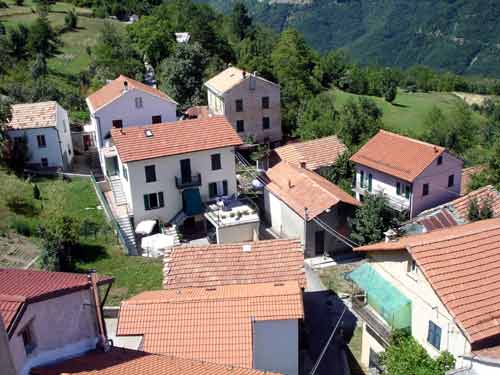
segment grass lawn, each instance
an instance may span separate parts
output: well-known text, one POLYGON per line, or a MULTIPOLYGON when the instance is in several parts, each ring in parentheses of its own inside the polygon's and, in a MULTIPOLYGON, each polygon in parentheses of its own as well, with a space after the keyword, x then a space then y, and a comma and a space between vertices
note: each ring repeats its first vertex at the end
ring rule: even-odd
MULTIPOLYGON (((77 178, 67 181, 57 178, 37 178, 30 181, 22 180, 11 174, 7 174, 4 170, 0 170, 0 178, 3 182, 0 186, 0 231, 7 244, 12 243, 12 232, 16 232, 28 240, 30 245, 34 245, 39 248, 40 240, 37 236, 37 227, 45 222, 56 212, 63 212, 75 218, 80 222, 87 220, 96 224, 98 231, 94 234, 81 234, 79 246, 74 250, 75 266, 77 272, 84 272, 91 269, 95 269, 100 273, 115 277, 115 282, 108 299, 108 304, 116 304, 123 299, 142 291, 162 288, 162 262, 146 258, 126 256, 118 244, 114 234, 106 220, 89 179, 77 178), (33 183, 37 184, 41 192, 43 205, 39 202, 32 199, 33 195, 33 183), (13 196, 20 197, 20 203, 14 206, 11 201, 13 196)), ((10 250, 9 246, 0 246, 0 251, 6 252, 10 250)), ((16 249, 22 246, 22 241, 16 241, 16 249)))
MULTIPOLYGON (((75 9, 78 15, 83 15, 78 17, 78 25, 76 30, 62 33, 60 37, 63 44, 61 48, 61 53, 55 57, 48 60, 48 67, 59 74, 76 75, 84 70, 89 66, 91 59, 87 52, 87 47, 93 47, 97 42, 97 37, 100 30, 103 26, 105 22, 112 22, 121 27, 125 27, 123 23, 116 21, 97 18, 92 18, 92 11, 87 8, 79 8, 67 3, 58 2, 51 6, 48 17, 52 25, 56 28, 64 25, 65 14, 71 9, 75 9)), ((4 9, 0 9, 0 20, 4 22, 6 26, 13 26, 21 23, 28 24, 34 21, 37 17, 34 5, 32 1, 25 1, 25 5, 21 7, 13 5, 14 0, 7 1, 9 8, 4 9)))
MULTIPOLYGON (((426 93, 409 93, 399 90, 394 104, 387 103, 383 98, 375 97, 371 97, 383 111, 383 121, 389 130, 400 131, 418 136, 424 132, 424 119, 431 109, 435 106, 439 107, 445 115, 451 111, 455 105, 463 101, 451 93, 436 92, 426 93)), ((339 106, 345 104, 349 98, 355 98, 359 96, 336 89, 334 91, 335 99, 339 106)))

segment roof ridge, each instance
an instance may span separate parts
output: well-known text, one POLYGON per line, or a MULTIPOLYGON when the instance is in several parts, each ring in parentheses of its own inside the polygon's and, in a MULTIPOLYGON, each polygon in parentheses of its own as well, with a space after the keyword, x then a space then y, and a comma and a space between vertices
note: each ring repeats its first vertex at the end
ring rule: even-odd
POLYGON ((445 147, 434 144, 414 138, 407 136, 402 135, 397 133, 382 129, 380 129, 379 132, 382 133, 393 136, 408 140, 409 141, 427 146, 434 148, 438 148, 444 151, 446 149, 445 147))

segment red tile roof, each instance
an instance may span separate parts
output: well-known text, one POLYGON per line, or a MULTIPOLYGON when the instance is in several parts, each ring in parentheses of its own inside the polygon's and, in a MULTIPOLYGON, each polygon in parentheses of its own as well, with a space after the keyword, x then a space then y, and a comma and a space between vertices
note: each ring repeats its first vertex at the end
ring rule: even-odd
POLYGON ((485 170, 487 168, 483 165, 477 165, 479 166, 475 166, 467 168, 462 169, 461 184, 461 194, 464 195, 468 193, 469 191, 469 185, 473 176, 485 170))
POLYGON ((474 351, 472 354, 474 357, 478 357, 482 359, 498 361, 500 360, 500 345, 492 347, 474 351))
POLYGON ((357 152, 351 157, 351 161, 396 177, 409 182, 413 182, 418 175, 419 175, 446 150, 442 147, 438 146, 403 136, 383 130, 381 130, 372 138, 357 152))
POLYGON ((49 102, 28 103, 12 105, 12 115, 8 127, 15 130, 22 129, 45 128, 52 127, 56 127, 57 123, 57 103, 54 101, 47 101, 49 102))
POLYGON ((280 162, 266 172, 269 181, 266 186, 267 189, 285 203, 301 217, 304 218, 304 210, 307 206, 310 220, 321 214, 326 210, 336 205, 341 202, 355 206, 360 206, 360 202, 344 191, 339 187, 317 174, 306 169, 294 166, 286 162, 280 162))
POLYGON ((190 287, 208 287, 235 284, 250 284, 272 282, 297 281, 301 287, 305 287, 304 264, 304 257, 300 242, 293 240, 269 240, 250 243, 240 243, 220 245, 194 246, 185 246, 177 247, 165 258, 164 279, 164 289, 172 289, 190 287), (243 246, 251 247, 251 251, 243 251, 243 246))
POLYGON ((187 118, 194 119, 196 118, 201 119, 205 119, 209 117, 209 111, 208 106, 195 106, 188 108, 184 113, 189 117, 187 118))
POLYGON ((113 101, 122 95, 125 87, 124 85, 126 81, 127 83, 128 90, 138 90, 158 97, 169 101, 173 103, 177 103, 172 99, 168 95, 157 89, 132 79, 122 75, 121 75, 87 97, 87 103, 89 103, 92 108, 91 108, 94 112, 113 101))
POLYGON ((143 335, 143 347, 145 351, 222 364, 251 368, 253 360, 252 337, 252 321, 283 320, 303 319, 302 293, 297 282, 233 285, 209 288, 199 288, 156 291, 142 293, 122 303, 118 324, 117 335, 143 335))
POLYGON ((78 357, 66 360, 62 362, 42 367, 31 369, 31 375, 67 375, 71 374, 76 375, 265 375, 274 375, 271 373, 262 371, 231 366, 226 366, 199 361, 190 360, 161 355, 152 354, 144 352, 121 348, 113 348, 108 352, 95 350, 78 357))
POLYGON ((242 145, 242 141, 233 128, 223 116, 216 116, 205 119, 197 119, 150 125, 146 127, 129 127, 122 129, 112 129, 111 134, 122 162, 128 162, 168 156, 200 151, 242 145), (153 137, 146 137, 146 130, 152 131, 153 137))
POLYGON ((264 81, 273 85, 280 86, 276 84, 263 78, 252 74, 236 67, 228 67, 228 68, 209 79, 205 84, 208 87, 220 94, 224 94, 236 86, 240 83, 253 77, 262 81, 264 81))
MULTIPOLYGON (((15 316, 20 310, 24 304, 58 296, 90 287, 87 274, 69 273, 14 269, 0 269, 0 315, 4 321, 8 332, 15 316)), ((110 283, 114 279, 107 277, 100 277, 99 284, 110 283)))
POLYGON ((303 142, 293 143, 273 149, 282 161, 286 161, 296 166, 300 166, 301 162, 306 162, 306 168, 310 170, 315 170, 319 168, 333 165, 341 154, 342 155, 347 149, 341 140, 336 135, 303 142))
POLYGON ((485 340, 500 336, 500 277, 497 272, 500 267, 500 219, 491 219, 434 231, 429 233, 404 237, 394 242, 386 242, 360 247, 354 251, 408 251, 423 273, 438 296, 467 336, 472 345, 473 349, 480 348, 485 340))

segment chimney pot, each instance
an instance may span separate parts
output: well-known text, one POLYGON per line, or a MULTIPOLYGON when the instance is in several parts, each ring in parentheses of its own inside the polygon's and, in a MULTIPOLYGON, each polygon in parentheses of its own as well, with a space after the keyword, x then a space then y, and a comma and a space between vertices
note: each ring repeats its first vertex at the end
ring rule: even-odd
POLYGON ((305 161, 301 161, 300 164, 300 166, 302 169, 306 169, 306 162, 305 161))

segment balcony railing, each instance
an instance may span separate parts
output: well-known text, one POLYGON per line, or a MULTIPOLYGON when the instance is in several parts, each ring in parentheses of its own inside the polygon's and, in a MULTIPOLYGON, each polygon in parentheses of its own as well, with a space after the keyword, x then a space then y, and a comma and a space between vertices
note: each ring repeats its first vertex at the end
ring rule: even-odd
POLYGON ((391 333, 391 328, 364 300, 363 296, 352 296, 352 307, 355 313, 365 322, 370 333, 381 345, 385 346, 389 345, 389 341, 391 333))
POLYGON ((353 189, 354 192, 364 195, 370 194, 373 195, 382 195, 385 199, 388 206, 393 209, 400 212, 408 210, 410 207, 410 202, 411 196, 409 198, 391 195, 386 193, 384 190, 378 190, 374 189, 370 192, 367 187, 362 187, 358 186, 353 189))
POLYGON ((179 189, 183 189, 188 188, 197 187, 201 186, 202 182, 201 174, 197 174, 192 176, 187 176, 190 178, 176 176, 175 179, 175 183, 177 188, 179 189))

